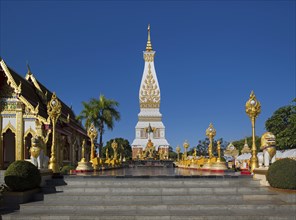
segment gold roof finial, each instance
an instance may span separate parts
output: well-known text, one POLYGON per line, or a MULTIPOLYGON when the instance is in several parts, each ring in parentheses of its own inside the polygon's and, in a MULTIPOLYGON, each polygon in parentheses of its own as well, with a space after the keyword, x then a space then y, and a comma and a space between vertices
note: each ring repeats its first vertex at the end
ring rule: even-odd
POLYGON ((148 24, 148 38, 146 47, 146 51, 152 51, 152 46, 150 38, 150 24, 148 24))
POLYGON ((28 60, 26 64, 27 66, 27 70, 28 70, 27 74, 30 75, 32 74, 29 64, 28 60))

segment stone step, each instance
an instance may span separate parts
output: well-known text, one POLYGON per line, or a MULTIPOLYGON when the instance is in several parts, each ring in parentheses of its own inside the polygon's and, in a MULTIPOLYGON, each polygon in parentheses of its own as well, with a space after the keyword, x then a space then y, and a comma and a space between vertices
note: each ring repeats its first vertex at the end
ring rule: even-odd
POLYGON ((220 205, 221 203, 226 204, 284 204, 284 202, 276 198, 276 195, 214 195, 183 195, 177 196, 173 195, 167 196, 154 195, 150 196, 117 196, 105 195, 101 196, 93 195, 76 195, 58 194, 56 195, 45 195, 44 200, 44 204, 60 204, 58 205, 78 204, 83 203, 84 205, 88 204, 105 205, 136 204, 143 203, 152 205, 153 204, 207 204, 220 205))
POLYGON ((77 187, 61 186, 56 188, 57 192, 73 193, 95 193, 98 195, 104 195, 108 194, 113 195, 132 195, 136 194, 139 195, 180 195, 209 194, 213 193, 214 194, 237 194, 235 193, 242 194, 255 194, 263 192, 268 192, 268 189, 264 187, 259 188, 259 187, 253 188, 255 187, 193 187, 175 188, 177 187, 169 188, 149 188, 145 187, 119 188, 121 187, 111 188, 91 187, 92 186, 86 187, 77 187))
POLYGON ((270 212, 271 215, 264 213, 254 213, 254 212, 238 214, 233 213, 231 214, 223 212, 216 212, 211 214, 199 211, 197 212, 180 212, 159 212, 155 213, 151 212, 145 213, 121 213, 121 214, 110 212, 99 213, 95 212, 81 213, 69 213, 71 214, 62 213, 40 214, 21 214, 17 212, 10 215, 6 215, 2 216, 2 220, 67 220, 128 220, 219 220, 223 219, 232 220, 289 220, 295 220, 295 216, 290 214, 270 212))
POLYGON ((175 188, 184 187, 205 187, 203 186, 212 187, 237 187, 241 186, 254 187, 259 187, 261 182, 257 181, 253 181, 248 179, 246 180, 221 180, 223 181, 211 180, 200 179, 192 180, 181 180, 177 179, 167 180, 155 180, 123 179, 124 180, 118 179, 101 179, 103 180, 97 179, 66 179, 65 181, 68 186, 98 186, 102 188, 109 187, 145 187, 154 188, 165 187, 163 188, 170 187, 177 187, 175 188))
POLYGON ((46 212, 48 213, 55 212, 53 213, 60 212, 70 213, 74 212, 78 213, 83 212, 98 212, 98 216, 100 212, 128 213, 137 213, 141 214, 141 212, 157 212, 166 211, 170 213, 179 211, 198 212, 202 211, 204 212, 208 212, 212 214, 216 212, 223 213, 225 214, 230 212, 235 214, 246 213, 261 213, 270 214, 270 212, 275 212, 282 213, 291 214, 295 215, 296 208, 295 204, 284 205, 274 204, 245 204, 241 205, 237 204, 230 204, 232 205, 224 204, 217 205, 209 204, 211 205, 182 204, 164 205, 166 204, 154 205, 141 204, 133 205, 104 205, 86 204, 80 203, 76 205, 65 205, 46 204, 42 202, 33 202, 35 203, 23 204, 20 209, 21 213, 42 213, 46 212))

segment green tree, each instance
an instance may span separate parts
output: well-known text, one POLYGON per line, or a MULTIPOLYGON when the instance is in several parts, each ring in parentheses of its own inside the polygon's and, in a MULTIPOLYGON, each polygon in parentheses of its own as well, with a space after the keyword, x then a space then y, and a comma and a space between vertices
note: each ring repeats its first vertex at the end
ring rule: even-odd
POLYGON ((177 160, 177 153, 173 151, 173 149, 170 145, 169 150, 169 159, 173 160, 177 160))
MULTIPOLYGON (((237 148, 235 149, 239 150, 240 155, 241 154, 241 150, 242 150, 245 143, 245 138, 242 139, 234 141, 232 141, 232 144, 237 148)), ((257 152, 260 151, 261 142, 261 138, 258 136, 256 136, 255 139, 256 146, 257 150, 257 152)), ((250 149, 252 149, 252 136, 248 136, 250 137, 245 137, 247 138, 247 142, 250 149)))
POLYGON ((85 123, 85 128, 88 129, 92 123, 96 120, 96 113, 94 107, 93 107, 91 102, 82 102, 83 108, 83 109, 79 115, 78 114, 77 119, 81 122, 83 119, 85 123))
POLYGON ((85 128, 86 126, 87 130, 91 123, 94 123, 94 126, 98 129, 99 135, 99 154, 101 158, 102 156, 103 138, 103 134, 105 130, 105 125, 108 129, 112 130, 114 126, 114 120, 119 122, 120 118, 120 114, 117 109, 118 105, 120 104, 116 101, 111 99, 107 99, 104 95, 100 95, 99 99, 92 98, 89 102, 90 103, 83 102, 84 108, 78 117, 78 119, 83 120, 85 120, 85 128))
MULTIPOLYGON (((115 138, 116 143, 117 141, 118 147, 118 155, 119 157, 122 153, 122 158, 126 157, 126 160, 130 160, 132 157, 132 149, 130 144, 129 141, 123 138, 115 138)), ((102 157, 105 158, 106 156, 106 150, 108 149, 109 156, 112 157, 114 153, 113 150, 112 145, 111 145, 114 140, 115 139, 110 139, 103 148, 102 151, 102 157)))
MULTIPOLYGON (((194 148, 198 149, 197 150, 197 156, 208 156, 208 147, 210 142, 208 137, 204 139, 199 141, 196 147, 192 148, 188 153, 190 154, 188 155, 193 155, 194 151, 194 148)), ((217 152, 217 141, 220 140, 221 144, 221 153, 225 149, 228 144, 227 142, 223 141, 223 138, 218 138, 220 139, 213 140, 213 153, 216 157, 218 155, 217 152)))
POLYGON ((276 145, 281 149, 285 149, 296 148, 296 97, 289 106, 284 106, 275 111, 271 117, 267 120, 265 124, 266 130, 273 133, 276 137, 276 145))

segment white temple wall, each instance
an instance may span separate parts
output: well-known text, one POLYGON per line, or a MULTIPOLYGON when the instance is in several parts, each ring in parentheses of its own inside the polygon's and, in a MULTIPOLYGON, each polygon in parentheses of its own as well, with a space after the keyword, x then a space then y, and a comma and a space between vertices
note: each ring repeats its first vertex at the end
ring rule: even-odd
POLYGON ((2 129, 6 129, 5 128, 9 123, 10 121, 10 123, 16 130, 16 118, 14 117, 5 117, 5 114, 2 119, 2 129))
POLYGON ((24 119, 24 133, 26 133, 30 128, 34 131, 36 131, 35 124, 35 119, 24 119))

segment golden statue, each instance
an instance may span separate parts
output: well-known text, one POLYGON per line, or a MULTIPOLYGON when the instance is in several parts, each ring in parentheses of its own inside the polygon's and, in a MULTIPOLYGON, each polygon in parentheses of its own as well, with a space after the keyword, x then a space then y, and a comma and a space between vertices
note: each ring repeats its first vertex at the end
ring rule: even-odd
POLYGON ((193 156, 196 157, 197 155, 197 149, 195 147, 194 150, 193 156))
POLYGON ((152 158, 153 158, 153 154, 155 150, 155 148, 153 142, 152 143, 151 139, 149 139, 147 145, 146 144, 145 154, 147 154, 148 152, 149 156, 147 157, 152 158))
POLYGON ((82 149, 81 156, 82 158, 80 162, 85 162, 86 161, 85 158, 85 140, 83 140, 82 145, 82 149))
POLYGON ((77 165, 76 170, 84 171, 88 171, 93 170, 92 166, 90 162, 86 161, 85 156, 85 151, 86 145, 85 147, 86 143, 84 139, 82 142, 81 157, 80 163, 79 161, 78 163, 78 167, 77 165))
POLYGON ((32 137, 31 142, 31 146, 30 151, 29 149, 31 155, 30 160, 31 158, 31 163, 38 167, 38 169, 42 169, 43 168, 47 169, 48 167, 49 158, 44 154, 44 148, 43 148, 45 145, 41 136, 35 135, 37 136, 32 137))
POLYGON ((265 167, 269 167, 270 161, 272 164, 275 160, 276 148, 275 143, 276 145, 276 140, 275 135, 270 132, 267 132, 263 134, 261 138, 261 145, 260 149, 263 150, 264 164, 265 167))

